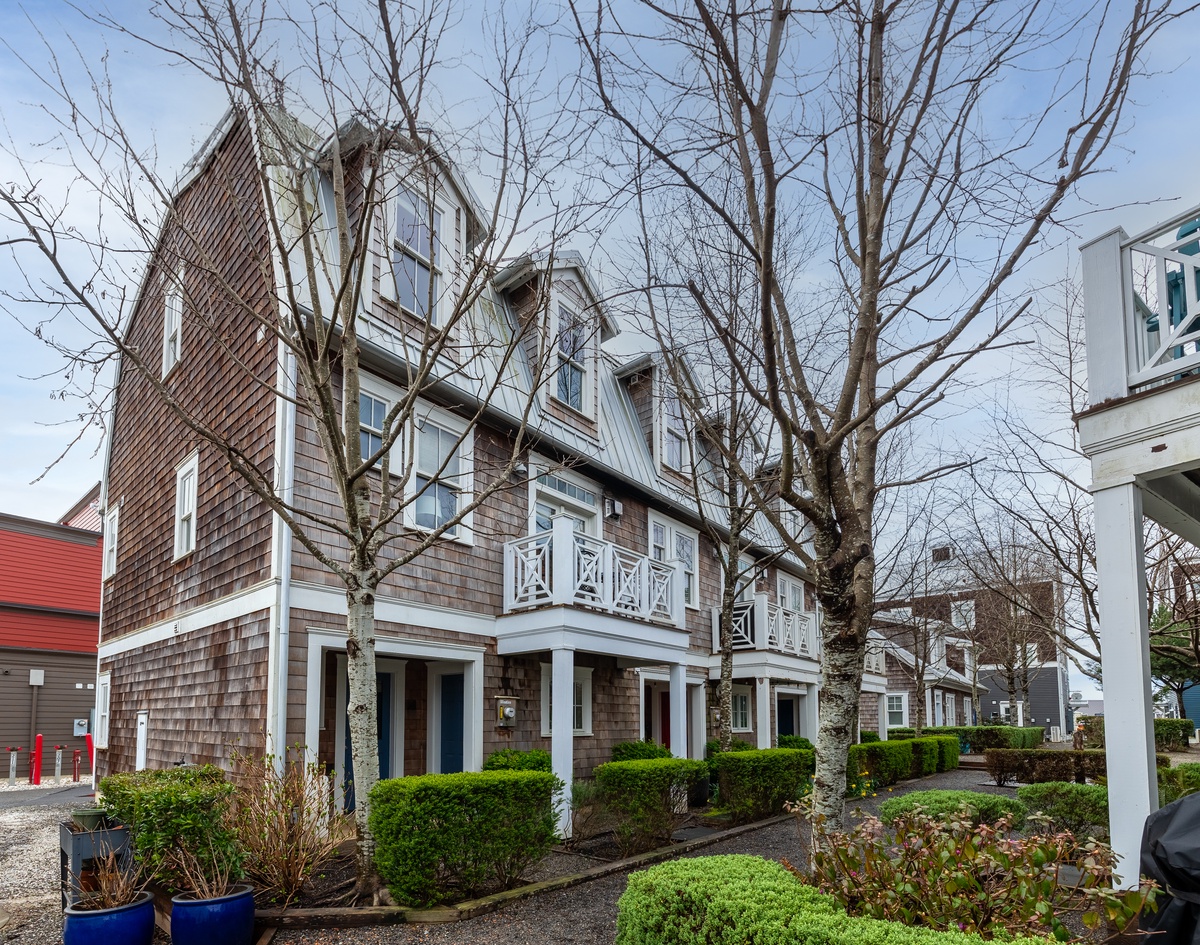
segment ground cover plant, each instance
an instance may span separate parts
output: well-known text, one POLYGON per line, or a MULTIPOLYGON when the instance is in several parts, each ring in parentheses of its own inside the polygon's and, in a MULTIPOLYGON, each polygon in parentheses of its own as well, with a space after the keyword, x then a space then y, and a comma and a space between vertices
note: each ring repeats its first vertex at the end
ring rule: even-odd
POLYGON ((1094 931, 1109 922, 1121 932, 1129 928, 1145 905, 1154 901, 1154 884, 1120 893, 1109 888, 1115 857, 1110 848, 1094 840, 1081 841, 1068 832, 1022 837, 1010 836, 1011 818, 1001 816, 994 825, 977 823, 964 811, 936 818, 916 810, 900 815, 888 830, 879 818, 866 817, 849 832, 824 832, 819 823, 815 826, 811 877, 796 873, 836 899, 849 913, 934 929, 960 929, 986 937, 1047 936, 1066 941, 1072 934, 1061 918, 1069 912, 1079 911, 1085 927, 1094 931), (1072 884, 1063 880, 1057 867, 1062 861, 1076 864, 1080 879, 1072 884))
POLYGON ((944 818, 949 815, 964 811, 974 824, 995 824, 1002 817, 1008 817, 1014 829, 1022 829, 1027 811, 1027 805, 1020 800, 999 795, 961 790, 928 790, 914 792, 887 799, 879 808, 879 818, 886 824, 890 824, 920 808, 925 814, 935 818, 944 818))
POLYGON ((427 906, 502 890, 514 886, 523 872, 546 855, 556 835, 555 796, 562 784, 549 772, 522 770, 493 770, 450 774, 431 774, 378 781, 372 792, 371 827, 377 843, 376 860, 379 872, 396 901, 404 905, 427 906))

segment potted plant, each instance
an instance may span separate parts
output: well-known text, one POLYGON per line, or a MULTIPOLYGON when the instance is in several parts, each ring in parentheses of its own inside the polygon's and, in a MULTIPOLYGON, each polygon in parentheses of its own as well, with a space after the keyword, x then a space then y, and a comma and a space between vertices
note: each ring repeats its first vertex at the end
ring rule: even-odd
POLYGON ((91 807, 71 811, 71 818, 75 825, 82 831, 95 831, 105 828, 107 821, 107 809, 102 807, 91 807))
POLYGON ((200 856, 193 850, 177 847, 169 858, 171 866, 188 890, 172 897, 170 932, 173 945, 251 945, 253 936, 254 910, 253 887, 239 881, 242 877, 242 853, 234 843, 218 845, 211 842, 200 856))
POLYGON ((96 860, 93 872, 95 889, 90 890, 77 902, 67 907, 64 912, 63 935, 64 945, 149 945, 153 937, 155 913, 152 894, 144 889, 140 870, 126 857, 111 849, 103 858, 96 860))

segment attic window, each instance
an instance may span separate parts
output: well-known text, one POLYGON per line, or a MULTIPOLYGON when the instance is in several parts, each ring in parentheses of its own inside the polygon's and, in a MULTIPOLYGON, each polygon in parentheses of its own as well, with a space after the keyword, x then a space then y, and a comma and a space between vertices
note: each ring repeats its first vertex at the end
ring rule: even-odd
POLYGON ((585 412, 586 349, 583 326, 579 317, 560 304, 558 322, 558 338, 557 399, 579 412, 585 412))
POLYGON ((443 215, 441 211, 420 197, 401 187, 395 200, 394 266, 397 300, 400 306, 418 317, 437 325, 437 301, 440 295, 443 215))
POLYGON ((663 463, 666 467, 680 472, 685 471, 689 456, 688 439, 681 404, 675 391, 665 391, 663 397, 663 463))

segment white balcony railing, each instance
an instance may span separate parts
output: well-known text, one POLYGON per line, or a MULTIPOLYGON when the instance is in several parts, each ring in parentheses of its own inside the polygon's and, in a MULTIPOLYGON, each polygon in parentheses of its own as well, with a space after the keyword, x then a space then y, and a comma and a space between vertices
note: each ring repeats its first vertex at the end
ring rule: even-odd
POLYGON ((618 615, 685 627, 683 592, 684 576, 681 563, 661 562, 609 542, 576 532, 571 515, 554 516, 551 530, 506 543, 504 551, 504 609, 506 614, 550 605, 583 606, 618 615))
POLYGON ((1094 405, 1200 372, 1200 232, 1195 225, 1200 213, 1197 207, 1133 238, 1118 230, 1087 245, 1083 248, 1085 306, 1087 321, 1089 395, 1094 405))
MULTIPOLYGON (((733 616, 733 650, 767 650, 816 660, 819 656, 819 646, 812 614, 794 612, 781 607, 766 594, 756 594, 752 599, 735 602, 733 616)), ((712 613, 713 653, 720 653, 720 608, 714 608, 712 613)))

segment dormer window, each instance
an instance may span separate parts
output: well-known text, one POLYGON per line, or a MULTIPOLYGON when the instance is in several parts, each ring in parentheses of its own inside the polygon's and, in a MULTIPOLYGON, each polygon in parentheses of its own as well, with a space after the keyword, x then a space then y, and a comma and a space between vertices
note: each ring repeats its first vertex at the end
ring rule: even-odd
POLYGON ((438 301, 441 292, 442 236, 443 216, 441 211, 419 196, 401 188, 397 192, 393 245, 395 281, 398 305, 419 318, 436 325, 438 321, 438 301))
POLYGON ((663 465, 675 471, 684 472, 690 459, 687 431, 683 416, 682 406, 676 393, 672 391, 665 391, 663 399, 663 465))
POLYGON ((586 348, 584 328, 578 316, 560 303, 558 314, 557 359, 557 399, 577 411, 585 413, 586 348))

